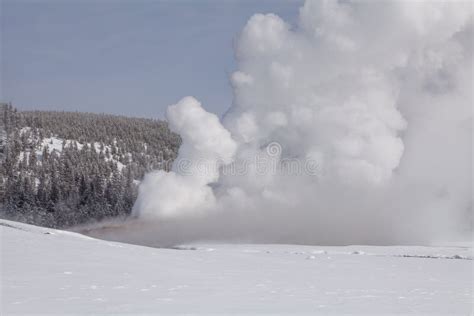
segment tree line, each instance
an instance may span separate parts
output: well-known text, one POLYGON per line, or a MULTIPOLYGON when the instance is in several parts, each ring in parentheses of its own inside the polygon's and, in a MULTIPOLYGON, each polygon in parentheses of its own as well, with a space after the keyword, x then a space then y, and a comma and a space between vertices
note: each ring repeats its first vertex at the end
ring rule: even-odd
POLYGON ((29 111, 19 111, 9 104, 2 104, 1 109, 0 131, 0 217, 49 227, 64 228, 112 217, 125 217, 129 215, 136 198, 138 184, 146 172, 155 169, 168 169, 177 155, 180 142, 179 136, 171 132, 165 122, 151 119, 122 117, 114 115, 71 112, 29 111))

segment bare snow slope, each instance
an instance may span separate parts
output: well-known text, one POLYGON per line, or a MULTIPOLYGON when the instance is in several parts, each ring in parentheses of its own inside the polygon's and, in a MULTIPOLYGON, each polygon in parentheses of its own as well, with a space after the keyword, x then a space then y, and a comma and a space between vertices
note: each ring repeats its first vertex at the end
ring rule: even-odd
POLYGON ((144 314, 175 314, 179 313, 198 314, 325 314, 329 313, 374 314, 472 314, 473 289, 472 284, 473 263, 471 247, 372 247, 368 246, 328 247, 288 245, 255 245, 203 244, 183 246, 175 249, 159 249, 99 240, 68 232, 37 227, 4 220, 0 220, 2 244, 2 284, 1 314, 114 314, 121 313, 144 314))

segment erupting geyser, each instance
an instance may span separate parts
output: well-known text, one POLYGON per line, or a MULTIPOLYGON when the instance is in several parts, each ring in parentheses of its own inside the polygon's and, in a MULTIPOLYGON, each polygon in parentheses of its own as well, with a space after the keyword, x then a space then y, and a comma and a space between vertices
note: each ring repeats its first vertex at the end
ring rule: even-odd
POLYGON ((472 214, 472 112, 473 10, 471 2, 407 1, 307 1, 300 11, 298 26, 291 27, 275 14, 254 15, 241 32, 236 48, 239 69, 230 77, 234 92, 233 104, 221 121, 213 114, 206 112, 195 98, 187 97, 168 109, 167 118, 171 128, 182 136, 183 143, 171 172, 158 171, 148 174, 141 185, 134 212, 142 222, 161 223, 156 229, 156 238, 173 239, 173 234, 195 239, 241 239, 245 241, 328 244, 417 242, 449 237, 453 233, 468 232, 472 214))

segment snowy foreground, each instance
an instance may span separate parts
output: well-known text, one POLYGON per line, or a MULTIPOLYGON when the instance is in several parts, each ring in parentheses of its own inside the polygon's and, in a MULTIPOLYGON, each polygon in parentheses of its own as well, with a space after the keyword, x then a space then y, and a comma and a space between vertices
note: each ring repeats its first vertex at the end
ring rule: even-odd
POLYGON ((103 314, 107 313, 158 314, 309 314, 345 313, 380 314, 471 314, 473 297, 472 281, 473 265, 472 248, 467 245, 456 247, 383 247, 365 246, 331 247, 284 245, 255 245, 203 244, 182 246, 175 249, 159 249, 99 240, 74 233, 37 227, 8 221, 0 220, 2 244, 2 291, 1 314, 103 314))

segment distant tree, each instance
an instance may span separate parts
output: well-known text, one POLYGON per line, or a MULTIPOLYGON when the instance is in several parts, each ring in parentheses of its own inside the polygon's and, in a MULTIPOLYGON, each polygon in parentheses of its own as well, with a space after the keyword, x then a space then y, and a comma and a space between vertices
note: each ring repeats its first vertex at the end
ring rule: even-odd
POLYGON ((36 150, 35 152, 34 148, 30 150, 29 158, 28 167, 34 171, 36 169, 37 159, 36 150))

